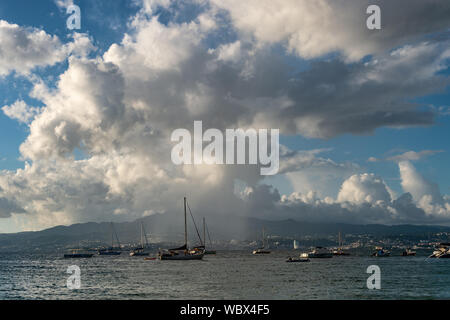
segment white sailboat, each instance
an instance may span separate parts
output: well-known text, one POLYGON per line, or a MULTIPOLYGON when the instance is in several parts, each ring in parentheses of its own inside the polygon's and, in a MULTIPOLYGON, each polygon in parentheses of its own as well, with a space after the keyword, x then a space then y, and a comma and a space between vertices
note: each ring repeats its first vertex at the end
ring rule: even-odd
POLYGON ((266 249, 265 240, 265 231, 263 226, 262 233, 262 237, 263 235, 262 242, 262 247, 254 250, 253 251, 252 253, 255 255, 264 254, 270 254, 271 252, 271 251, 266 249))
POLYGON ((147 248, 148 248, 148 240, 144 227, 143 223, 141 221, 141 234, 140 238, 141 244, 140 246, 134 249, 130 252, 130 256, 147 256, 150 254, 144 250, 147 248))
POLYGON ((178 248, 171 249, 160 251, 158 254, 158 258, 161 260, 201 260, 204 255, 204 248, 202 249, 198 247, 191 250, 188 249, 188 245, 187 222, 187 200, 184 196, 184 220, 185 224, 184 229, 184 245, 178 248))

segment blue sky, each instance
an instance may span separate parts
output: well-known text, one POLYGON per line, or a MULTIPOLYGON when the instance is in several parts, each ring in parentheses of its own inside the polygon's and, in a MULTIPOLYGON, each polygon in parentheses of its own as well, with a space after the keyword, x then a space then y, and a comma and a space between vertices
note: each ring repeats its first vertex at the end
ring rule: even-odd
MULTIPOLYGON (((425 126, 397 128, 392 128, 382 125, 369 132, 346 133, 342 132, 327 138, 311 137, 303 133, 284 134, 281 138, 281 143, 293 150, 304 150, 327 149, 319 155, 338 163, 350 163, 358 165, 361 172, 373 173, 383 178, 387 185, 399 195, 403 193, 398 164, 384 159, 410 151, 432 150, 437 152, 412 163, 425 179, 437 184, 443 195, 450 193, 450 171, 448 167, 450 160, 450 150, 448 140, 450 133, 450 86, 415 98, 413 102, 424 110, 436 110, 441 107, 442 113, 436 112, 434 124, 425 126), (371 156, 381 160, 374 162, 367 161, 371 156)), ((130 33, 129 22, 141 9, 140 2, 120 0, 110 1, 86 1, 74 1, 82 10, 82 27, 79 32, 88 35, 98 51, 89 53, 91 57, 100 56, 109 49, 114 42, 120 44, 125 33, 130 33)), ((57 36, 64 44, 72 41, 71 32, 66 29, 66 20, 68 16, 63 8, 59 8, 54 1, 35 1, 18 0, 0 2, 0 19, 26 28, 30 27, 43 30, 48 34, 57 36)), ((17 121, 0 112, 0 169, 11 172, 24 167, 25 161, 21 156, 19 148, 30 134, 30 129, 28 125, 17 121)), ((23 100, 30 106, 45 108, 44 103, 29 96, 34 84, 26 77, 13 72, 0 78, 0 107, 13 104, 16 100, 23 100)), ((311 59, 286 49, 286 42, 273 43, 269 51, 271 55, 276 55, 294 74, 310 68, 310 61, 326 61, 341 58, 334 52, 327 52, 311 59)), ((151 14, 159 16, 159 22, 165 26, 194 19, 206 9, 177 3, 169 9, 157 7, 151 14)), ((222 44, 229 43, 239 39, 244 43, 243 37, 238 29, 229 26, 233 23, 229 21, 217 30, 208 34, 204 40, 207 45, 216 49, 222 44)), ((33 74, 43 80, 49 88, 55 88, 59 76, 69 68, 69 63, 65 60, 50 66, 33 68, 33 74)), ((282 194, 288 194, 294 191, 291 183, 283 177, 269 179, 282 194)), ((9 220, 0 224, 0 232, 18 231, 20 227, 9 220)), ((447 64, 439 73, 444 79, 450 76, 448 58, 447 64)), ((75 149, 76 160, 83 158, 79 150, 75 149)), ((392 50, 403 45, 400 41, 392 50)), ((368 55, 367 61, 374 58, 368 55)), ((340 190, 335 190, 335 197, 340 190)), ((231 10, 230 15, 236 14, 231 10)), ((235 21, 241 17, 236 16, 235 21)))

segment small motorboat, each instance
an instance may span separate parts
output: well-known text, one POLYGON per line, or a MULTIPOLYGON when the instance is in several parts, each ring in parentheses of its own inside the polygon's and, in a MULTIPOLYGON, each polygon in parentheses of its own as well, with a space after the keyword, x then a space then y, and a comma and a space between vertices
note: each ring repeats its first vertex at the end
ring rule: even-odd
POLYGON ((159 259, 156 257, 147 257, 145 258, 143 259, 148 261, 151 260, 151 261, 159 259))
POLYGON ((350 253, 347 252, 342 250, 343 249, 339 248, 333 251, 333 253, 334 256, 350 256, 350 253))
POLYGON ((372 252, 372 256, 377 257, 388 257, 390 256, 390 252, 387 250, 385 250, 381 247, 376 247, 375 250, 376 250, 373 254, 372 252))
POLYGON ((148 256, 149 254, 149 253, 144 251, 144 248, 140 247, 134 249, 128 254, 131 256, 148 256))
POLYGON ((333 253, 326 248, 322 247, 315 247, 311 252, 305 253, 303 253, 299 256, 302 258, 331 258, 333 257, 333 253))
POLYGON ((269 254, 272 252, 268 250, 265 250, 264 248, 261 248, 253 250, 252 254, 255 255, 265 254, 269 254))
POLYGON ((299 257, 301 258, 296 258, 288 257, 286 261, 286 262, 290 263, 305 262, 310 262, 310 259, 309 258, 305 258, 299 257))

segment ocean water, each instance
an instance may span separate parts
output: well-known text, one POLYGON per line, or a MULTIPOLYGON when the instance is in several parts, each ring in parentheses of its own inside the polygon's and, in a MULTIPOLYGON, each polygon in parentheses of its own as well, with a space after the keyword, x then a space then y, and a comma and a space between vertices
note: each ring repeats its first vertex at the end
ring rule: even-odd
POLYGON ((95 256, 89 259, 64 259, 59 255, 28 255, 6 254, 0 255, 0 299, 256 299, 450 299, 450 260, 428 259, 424 257, 388 257, 384 258, 366 257, 334 257, 330 259, 313 259, 308 263, 285 263, 286 256, 298 254, 293 252, 273 252, 269 255, 253 256, 251 252, 233 251, 219 251, 217 255, 208 255, 201 261, 146 261, 141 257, 129 257, 126 251, 119 256, 95 256), (369 276, 366 272, 369 265, 379 265, 381 272, 381 290, 368 290, 366 283, 369 276), (79 265, 81 272, 81 288, 76 290, 67 289, 66 283, 69 276, 66 269, 71 265, 79 265))

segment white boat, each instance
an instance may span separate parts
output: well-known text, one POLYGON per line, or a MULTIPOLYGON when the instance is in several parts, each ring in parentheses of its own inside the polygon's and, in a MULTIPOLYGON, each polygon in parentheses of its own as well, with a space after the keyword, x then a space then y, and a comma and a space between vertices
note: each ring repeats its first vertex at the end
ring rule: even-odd
POLYGON ((302 253, 300 256, 300 257, 305 258, 331 258, 333 257, 333 253, 329 250, 326 248, 322 247, 318 246, 320 247, 315 247, 313 250, 308 253, 302 253))
MULTIPOLYGON (((201 260, 204 255, 204 246, 197 247, 191 250, 188 247, 187 221, 187 200, 184 196, 184 220, 185 224, 184 229, 184 235, 185 241, 184 245, 178 248, 163 250, 158 253, 158 258, 161 260, 201 260)), ((192 219, 193 217, 191 212, 192 219)), ((194 223, 195 226, 195 220, 194 223)))
POLYGON ((440 243, 439 247, 435 248, 435 249, 432 254, 432 255, 429 256, 429 258, 450 258, 450 243, 440 243))
POLYGON ((141 223, 141 237, 140 235, 141 241, 141 245, 130 252, 130 256, 148 256, 149 254, 146 250, 147 247, 148 249, 148 240, 142 221, 141 223))
POLYGON ((265 238, 265 231, 263 226, 262 233, 262 247, 257 249, 253 250, 252 254, 255 255, 266 254, 270 254, 271 252, 270 250, 266 249, 265 238))
POLYGON ((293 246, 294 250, 298 250, 300 248, 299 241, 295 240, 293 242, 293 246))

